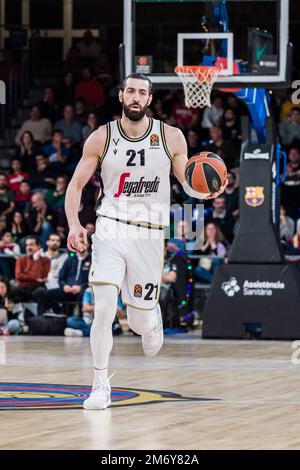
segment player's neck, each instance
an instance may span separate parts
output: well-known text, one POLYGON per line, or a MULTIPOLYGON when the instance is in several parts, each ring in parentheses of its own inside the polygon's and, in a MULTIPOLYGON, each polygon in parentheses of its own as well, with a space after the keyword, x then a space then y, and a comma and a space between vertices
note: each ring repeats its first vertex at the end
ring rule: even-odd
POLYGON ((134 138, 138 138, 144 135, 146 132, 149 126, 149 118, 145 115, 141 120, 137 121, 133 121, 128 118, 123 114, 121 118, 121 124, 122 128, 128 137, 134 138))

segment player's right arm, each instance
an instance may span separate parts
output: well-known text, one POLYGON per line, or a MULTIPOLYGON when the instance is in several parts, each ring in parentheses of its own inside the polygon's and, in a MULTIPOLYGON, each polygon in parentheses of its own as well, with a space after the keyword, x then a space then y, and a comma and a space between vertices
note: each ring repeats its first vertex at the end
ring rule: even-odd
POLYGON ((87 232, 85 228, 80 223, 78 216, 82 193, 83 188, 88 182, 96 170, 99 160, 99 156, 101 156, 104 150, 106 141, 106 126, 101 126, 100 128, 93 132, 84 144, 82 157, 78 164, 66 191, 65 206, 65 210, 69 227, 69 231, 67 245, 69 250, 74 252, 79 251, 83 251, 88 247, 87 232))

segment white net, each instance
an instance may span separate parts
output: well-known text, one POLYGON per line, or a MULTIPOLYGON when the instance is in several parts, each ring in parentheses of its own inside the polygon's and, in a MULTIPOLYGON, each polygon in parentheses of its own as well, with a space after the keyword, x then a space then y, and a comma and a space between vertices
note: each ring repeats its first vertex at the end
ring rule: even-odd
POLYGON ((211 100, 210 100, 212 88, 215 81, 216 81, 221 70, 217 67, 199 66, 177 66, 175 71, 182 81, 185 95, 185 104, 188 108, 192 107, 195 108, 199 107, 202 108, 206 106, 211 106, 211 100))

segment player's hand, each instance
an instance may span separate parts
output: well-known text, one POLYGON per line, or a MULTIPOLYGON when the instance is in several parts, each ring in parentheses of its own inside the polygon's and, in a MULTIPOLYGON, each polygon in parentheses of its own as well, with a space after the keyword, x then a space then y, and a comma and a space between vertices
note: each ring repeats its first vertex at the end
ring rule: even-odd
POLYGON ((212 193, 207 197, 205 198, 208 199, 212 199, 217 197, 224 192, 224 191, 228 184, 228 179, 226 179, 226 181, 224 185, 220 187, 220 189, 216 192, 212 193))
POLYGON ((79 224, 78 225, 74 225, 70 226, 70 228, 67 241, 67 246, 70 251, 75 252, 79 252, 81 253, 87 249, 89 245, 88 244, 87 230, 79 224))

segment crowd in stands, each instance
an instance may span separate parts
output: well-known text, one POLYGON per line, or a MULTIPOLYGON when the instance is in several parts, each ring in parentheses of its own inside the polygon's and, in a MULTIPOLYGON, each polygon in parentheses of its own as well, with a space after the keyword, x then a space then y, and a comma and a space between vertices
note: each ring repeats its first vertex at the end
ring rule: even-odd
MULTIPOLYGON (((96 128, 110 120, 121 118, 121 109, 117 99, 118 84, 115 71, 103 46, 87 31, 82 41, 71 47, 61 68, 61 77, 57 77, 57 84, 44 87, 42 99, 31 107, 28 118, 20 126, 15 137, 15 153, 9 172, 0 172, 0 300, 0 334, 16 334, 27 331, 24 303, 33 302, 37 305, 37 314, 41 315, 48 311, 63 315, 66 304, 79 302, 83 313, 81 317, 68 316, 66 335, 87 336, 92 322, 93 300, 88 284, 88 275, 91 259, 90 250, 80 254, 68 253, 66 247, 68 229, 64 206, 67 185, 81 156, 83 143, 96 128)), ((185 108, 183 91, 161 90, 156 92, 148 115, 182 129, 187 141, 189 158, 202 150, 215 152, 223 158, 228 168, 228 185, 224 193, 216 199, 205 202, 205 242, 199 251, 200 259, 193 267, 193 277, 201 283, 210 283, 218 264, 225 261, 236 231, 239 217, 239 157, 241 145, 241 117, 249 111, 232 93, 213 93, 212 107, 203 110, 185 108)), ((290 96, 274 99, 274 115, 278 116, 278 138, 288 155, 287 176, 281 188, 280 237, 286 254, 300 254, 300 107, 292 104, 290 96)), ((166 260, 161 297, 168 300, 167 305, 171 303, 170 287, 178 278, 178 263, 171 261, 178 252, 185 252, 186 229, 183 223, 173 229, 178 233, 166 244, 166 260)), ((99 177, 95 174, 85 187, 79 211, 79 218, 90 238, 95 228, 95 205, 100 190, 99 177)), ((171 202, 181 205, 188 202, 198 203, 186 196, 177 180, 171 175, 171 202)), ((172 323, 166 320, 166 327, 172 323)))

